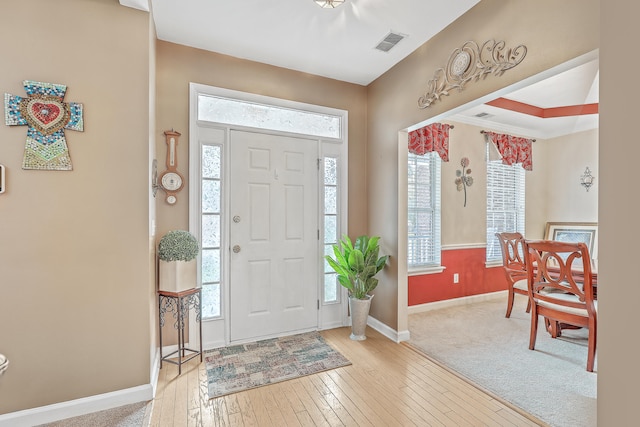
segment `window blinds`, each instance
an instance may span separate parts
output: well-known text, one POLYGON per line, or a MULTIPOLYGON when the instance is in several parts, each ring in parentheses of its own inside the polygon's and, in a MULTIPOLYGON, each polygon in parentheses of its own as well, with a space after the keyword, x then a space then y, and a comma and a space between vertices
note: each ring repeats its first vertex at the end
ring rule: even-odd
POLYGON ((440 170, 441 161, 436 152, 429 152, 424 155, 408 154, 408 268, 439 266, 441 264, 440 191, 441 191, 440 170))
POLYGON ((519 164, 507 165, 503 164, 501 160, 490 160, 490 146, 488 141, 487 147, 487 238, 486 262, 501 260, 501 252, 500 245, 495 235, 498 232, 519 232, 525 235, 525 171, 519 164))

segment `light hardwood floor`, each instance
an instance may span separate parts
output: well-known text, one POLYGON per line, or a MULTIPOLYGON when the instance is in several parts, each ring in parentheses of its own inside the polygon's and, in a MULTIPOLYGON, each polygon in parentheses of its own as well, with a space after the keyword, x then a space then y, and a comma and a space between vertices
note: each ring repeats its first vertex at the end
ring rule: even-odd
POLYGON ((160 371, 157 391, 150 416, 150 426, 364 426, 531 426, 544 425, 533 421, 432 362, 408 346, 394 343, 369 327, 366 340, 360 342, 350 341, 348 328, 341 328, 321 332, 327 342, 337 349, 351 361, 353 365, 213 399, 208 399, 205 362, 200 363, 198 358, 183 365, 181 377, 177 373, 177 366, 165 363, 160 371))

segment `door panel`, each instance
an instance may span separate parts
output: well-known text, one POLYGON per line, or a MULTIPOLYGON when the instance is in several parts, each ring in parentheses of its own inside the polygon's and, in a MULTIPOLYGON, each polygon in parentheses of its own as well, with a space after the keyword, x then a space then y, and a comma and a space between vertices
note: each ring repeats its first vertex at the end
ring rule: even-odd
POLYGON ((239 131, 232 131, 230 139, 231 172, 230 213, 231 217, 230 242, 232 249, 230 256, 230 341, 238 341, 282 334, 317 327, 318 227, 318 197, 317 142, 313 140, 239 131))

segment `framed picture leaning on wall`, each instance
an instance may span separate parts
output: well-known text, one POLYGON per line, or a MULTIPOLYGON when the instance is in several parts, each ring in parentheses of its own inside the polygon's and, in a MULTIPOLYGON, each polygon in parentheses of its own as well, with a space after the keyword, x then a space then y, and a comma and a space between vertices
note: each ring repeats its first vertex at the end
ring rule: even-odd
POLYGON ((598 223, 584 222, 546 222, 545 240, 553 240, 567 242, 582 242, 587 244, 592 260, 598 260, 598 223))

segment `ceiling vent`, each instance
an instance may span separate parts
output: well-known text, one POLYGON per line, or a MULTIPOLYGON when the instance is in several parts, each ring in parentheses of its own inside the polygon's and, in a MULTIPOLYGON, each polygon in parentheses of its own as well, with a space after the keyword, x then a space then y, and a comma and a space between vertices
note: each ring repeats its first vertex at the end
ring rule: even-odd
POLYGON ((482 112, 475 115, 474 116, 474 117, 481 118, 486 118, 493 117, 493 115, 485 112, 482 112))
POLYGON ((388 52, 402 40, 407 36, 397 33, 390 32, 375 48, 376 49, 384 52, 388 52))

